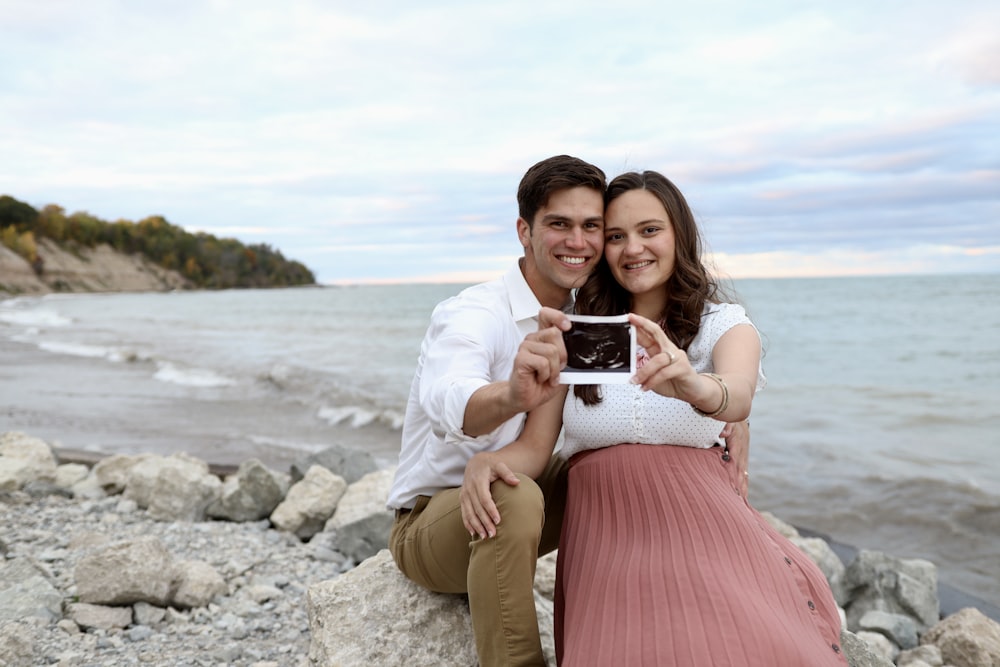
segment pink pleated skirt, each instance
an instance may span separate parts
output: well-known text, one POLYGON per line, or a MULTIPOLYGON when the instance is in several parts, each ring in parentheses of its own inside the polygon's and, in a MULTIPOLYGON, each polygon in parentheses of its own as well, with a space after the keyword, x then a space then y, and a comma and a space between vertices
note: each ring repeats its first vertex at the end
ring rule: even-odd
POLYGON ((804 553, 773 529, 734 489, 720 449, 625 444, 576 454, 570 461, 569 488, 557 564, 555 624, 557 658, 563 667, 626 665, 630 666, 725 667, 841 667, 847 663, 840 648, 840 617, 825 575, 804 553))

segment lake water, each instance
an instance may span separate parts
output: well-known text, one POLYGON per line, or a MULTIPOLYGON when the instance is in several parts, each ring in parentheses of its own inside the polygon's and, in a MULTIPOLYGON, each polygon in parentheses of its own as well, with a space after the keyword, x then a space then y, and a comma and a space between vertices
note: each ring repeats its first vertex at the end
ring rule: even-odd
MULTIPOLYGON (((936 562, 943 580, 1000 605, 1000 297, 1000 274, 735 281, 736 291, 765 338, 767 388, 756 397, 752 417, 751 502, 785 520, 857 546, 936 562)), ((129 453, 185 451, 211 462, 237 463, 253 455, 281 468, 305 453, 339 442, 372 452, 383 465, 395 464, 403 410, 424 329, 434 305, 464 287, 446 284, 127 294, 85 294, 7 299, 0 304, 0 431, 21 430, 67 448, 129 453)))

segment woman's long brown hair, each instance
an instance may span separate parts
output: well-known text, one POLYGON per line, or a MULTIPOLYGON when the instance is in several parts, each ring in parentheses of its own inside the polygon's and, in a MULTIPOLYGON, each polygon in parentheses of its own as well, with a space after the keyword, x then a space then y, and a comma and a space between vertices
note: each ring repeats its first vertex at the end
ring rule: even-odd
MULTIPOLYGON (((665 208, 674 230, 676 253, 674 270, 664 288, 669 297, 659 320, 669 339, 680 348, 686 350, 700 329, 702 313, 706 302, 718 302, 720 287, 702 263, 702 240, 695 219, 683 195, 671 181, 657 171, 626 172, 611 181, 605 195, 605 208, 619 196, 632 190, 643 189, 657 197, 665 208)), ((594 271, 576 295, 575 313, 590 315, 618 315, 628 313, 631 307, 631 294, 615 280, 606 259, 602 257, 594 271)), ((588 405, 600 403, 599 385, 575 385, 573 393, 588 405)))

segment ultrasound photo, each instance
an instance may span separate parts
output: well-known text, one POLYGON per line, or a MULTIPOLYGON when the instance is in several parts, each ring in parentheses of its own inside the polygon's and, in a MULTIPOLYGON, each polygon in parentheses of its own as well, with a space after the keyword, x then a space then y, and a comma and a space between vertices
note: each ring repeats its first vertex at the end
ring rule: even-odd
POLYGON ((570 316, 574 327, 563 335, 568 355, 567 366, 560 374, 561 383, 594 384, 627 382, 635 371, 635 333, 626 316, 603 317, 589 316, 570 316))

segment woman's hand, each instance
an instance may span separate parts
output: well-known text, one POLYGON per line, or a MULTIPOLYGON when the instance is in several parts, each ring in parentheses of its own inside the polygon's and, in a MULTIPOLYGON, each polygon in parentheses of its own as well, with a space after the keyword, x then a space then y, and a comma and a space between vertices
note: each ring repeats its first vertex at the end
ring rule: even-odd
POLYGON ((672 343, 658 324, 642 316, 632 313, 628 315, 630 322, 636 329, 638 343, 643 346, 649 356, 649 360, 637 371, 633 381, 641 386, 643 390, 652 390, 664 396, 688 400, 688 396, 699 396, 699 377, 692 367, 685 352, 672 343))

